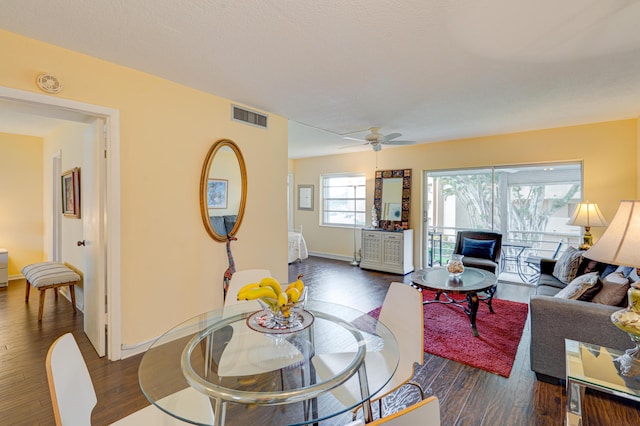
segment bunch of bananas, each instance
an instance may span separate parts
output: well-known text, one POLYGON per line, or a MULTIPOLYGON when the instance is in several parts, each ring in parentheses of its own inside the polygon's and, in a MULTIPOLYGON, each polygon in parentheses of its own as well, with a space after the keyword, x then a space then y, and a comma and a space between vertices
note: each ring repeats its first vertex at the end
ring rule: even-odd
POLYGON ((304 274, 300 274, 297 278, 297 280, 292 282, 283 290, 281 284, 275 279, 271 277, 264 278, 258 283, 251 283, 244 286, 238 291, 237 300, 254 300, 259 299, 271 308, 272 312, 281 312, 286 319, 290 316, 290 310, 300 299, 303 293, 304 288, 304 284, 301 279, 304 274))

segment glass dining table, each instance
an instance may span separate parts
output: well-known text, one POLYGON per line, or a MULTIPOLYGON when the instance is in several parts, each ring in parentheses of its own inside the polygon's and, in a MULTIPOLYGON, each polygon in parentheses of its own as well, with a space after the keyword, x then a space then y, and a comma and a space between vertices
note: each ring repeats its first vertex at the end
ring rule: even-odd
POLYGON ((147 399, 164 412, 191 424, 240 425, 302 425, 327 420, 362 406, 365 423, 372 420, 370 397, 380 390, 390 380, 398 365, 399 349, 393 333, 381 322, 365 313, 343 305, 309 300, 302 312, 301 323, 293 330, 265 330, 255 320, 257 312, 228 313, 220 309, 201 314, 173 327, 156 340, 144 355, 139 366, 139 384, 147 399), (339 352, 341 362, 334 377, 319 377, 314 366, 314 356, 339 352), (358 388, 358 401, 341 399, 341 393, 358 388), (201 405, 204 400, 207 407, 194 407, 194 398, 179 397, 186 392, 197 395, 201 405), (370 361, 366 354, 371 352, 379 352, 370 361), (367 369, 375 370, 376 374, 366 374, 367 369))

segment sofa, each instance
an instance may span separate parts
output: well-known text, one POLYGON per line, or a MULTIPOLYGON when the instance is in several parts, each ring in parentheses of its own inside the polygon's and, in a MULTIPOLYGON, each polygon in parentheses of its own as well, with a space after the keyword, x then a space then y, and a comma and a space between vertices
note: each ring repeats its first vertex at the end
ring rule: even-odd
MULTIPOLYGON (((627 306, 626 289, 620 288, 617 293, 622 295, 622 300, 613 305, 584 300, 555 297, 580 277, 584 280, 588 274, 597 276, 599 284, 618 281, 625 277, 628 284, 639 279, 634 269, 602 264, 582 257, 580 252, 580 264, 575 271, 575 278, 570 283, 557 277, 556 262, 560 262, 563 257, 558 260, 542 259, 540 266, 540 275, 537 282, 535 294, 530 297, 530 322, 531 333, 530 356, 531 368, 535 373, 538 380, 555 383, 565 379, 565 338, 622 350, 633 346, 629 336, 613 325, 610 320, 610 314, 627 306)), ((597 292, 593 300, 601 300, 603 296, 598 299, 597 292)))

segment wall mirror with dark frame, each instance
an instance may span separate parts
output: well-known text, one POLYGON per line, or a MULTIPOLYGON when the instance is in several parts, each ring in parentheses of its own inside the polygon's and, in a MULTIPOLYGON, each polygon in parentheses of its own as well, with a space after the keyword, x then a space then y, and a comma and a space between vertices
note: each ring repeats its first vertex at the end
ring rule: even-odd
POLYGON ((411 183, 411 169, 400 169, 398 170, 390 170, 376 171, 375 175, 374 204, 378 220, 378 227, 382 229, 392 230, 409 229, 410 207, 411 183))
POLYGON ((247 187, 246 168, 242 154, 238 146, 232 141, 228 139, 222 139, 215 142, 208 152, 202 170, 200 184, 200 207, 203 223, 209 235, 216 241, 225 242, 229 236, 234 236, 240 228, 245 208, 247 187))

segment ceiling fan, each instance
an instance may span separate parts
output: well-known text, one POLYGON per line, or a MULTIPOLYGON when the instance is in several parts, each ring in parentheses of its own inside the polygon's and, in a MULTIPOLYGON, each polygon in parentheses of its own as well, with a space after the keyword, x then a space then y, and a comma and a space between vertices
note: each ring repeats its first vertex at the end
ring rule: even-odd
POLYGON ((403 134, 399 133, 392 133, 385 135, 379 133, 380 127, 371 127, 369 130, 370 133, 366 135, 364 139, 357 138, 345 136, 344 139, 354 140, 364 142, 365 145, 370 144, 375 152, 382 150, 382 145, 411 145, 416 143, 415 141, 403 140, 395 140, 403 134))

